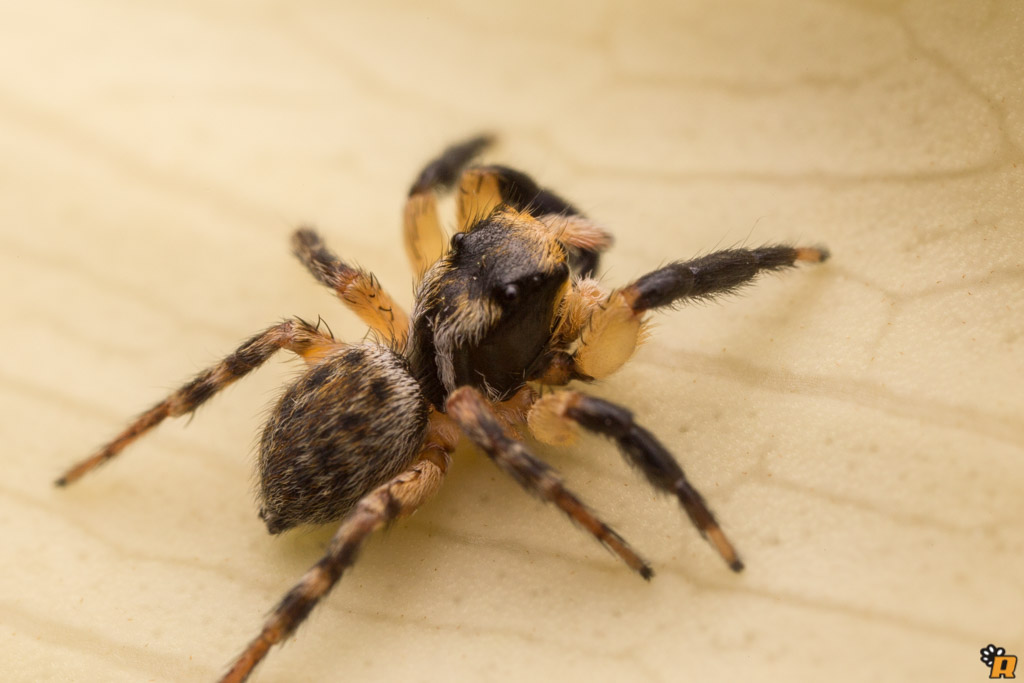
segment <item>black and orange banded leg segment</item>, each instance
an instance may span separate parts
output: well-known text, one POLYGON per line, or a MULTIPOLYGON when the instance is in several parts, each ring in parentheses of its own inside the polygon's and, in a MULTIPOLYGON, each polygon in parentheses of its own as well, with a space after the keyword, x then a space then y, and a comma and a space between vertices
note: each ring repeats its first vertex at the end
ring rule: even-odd
POLYGON ((453 144, 448 147, 436 158, 426 164, 410 188, 409 196, 422 192, 452 189, 464 168, 476 157, 494 142, 494 136, 484 134, 476 136, 462 142, 453 144))
POLYGON ((635 422, 631 412, 611 402, 573 391, 559 391, 543 397, 534 405, 529 418, 531 428, 538 439, 552 443, 566 443, 572 438, 564 421, 571 421, 589 431, 609 437, 615 442, 627 462, 640 470, 654 487, 677 497, 693 524, 713 545, 731 569, 737 572, 743 570, 743 564, 701 495, 688 480, 679 464, 655 436, 635 422))
POLYGON ((800 262, 817 263, 825 261, 830 255, 824 247, 795 247, 778 245, 749 249, 725 250, 687 261, 676 262, 647 274, 621 289, 611 292, 602 306, 592 314, 572 357, 572 369, 574 373, 600 379, 609 375, 625 363, 643 338, 645 315, 648 311, 671 306, 687 300, 712 298, 718 295, 733 293, 762 273, 790 268, 800 262))
POLYGON ((528 213, 550 229, 569 251, 569 265, 574 273, 582 277, 590 277, 598 267, 600 254, 613 244, 611 235, 586 217, 578 208, 552 191, 541 187, 527 174, 515 169, 499 165, 488 165, 469 168, 460 179, 457 199, 457 213, 460 229, 464 230, 477 221, 487 217, 501 203, 518 211, 528 213))
POLYGON ((216 393, 263 364, 278 350, 286 348, 310 360, 319 359, 331 349, 341 345, 315 327, 299 319, 291 319, 269 328, 252 337, 231 354, 218 363, 196 375, 193 379, 142 414, 116 437, 91 456, 66 471, 55 483, 59 486, 70 484, 97 467, 118 455, 123 449, 169 417, 178 417, 194 411, 216 393))
POLYGON ((734 292, 763 272, 783 270, 794 266, 799 262, 819 263, 828 259, 829 251, 822 247, 796 247, 779 245, 748 249, 734 249, 715 252, 699 258, 674 263, 644 275, 622 290, 623 296, 636 313, 673 304, 681 300, 707 298, 734 292))
POLYGON ((314 277, 322 284, 333 290, 341 301, 365 323, 386 340, 391 340, 396 348, 402 348, 409 333, 409 318, 402 308, 394 301, 373 274, 345 263, 326 247, 320 235, 310 228, 301 228, 294 233, 291 241, 293 253, 314 277))
MULTIPOLYGON (((453 188, 464 168, 478 155, 494 141, 489 135, 481 135, 462 142, 451 145, 424 167, 410 189, 403 213, 404 241, 408 258, 418 281, 426 270, 445 252, 445 238, 438 213, 437 193, 453 188)), ((463 231, 466 227, 460 226, 458 230, 463 231)))
POLYGON ((413 466, 365 496, 345 519, 331 540, 324 555, 279 602, 265 622, 260 632, 236 659, 229 670, 221 679, 221 683, 240 683, 247 678, 272 647, 290 636, 337 583, 345 571, 353 565, 364 542, 373 532, 400 517, 412 513, 440 488, 449 464, 449 454, 442 449, 430 448, 423 451, 413 466))
POLYGON ((473 442, 484 451, 499 468, 511 476, 528 492, 558 507, 573 521, 589 532, 605 547, 618 556, 644 579, 650 579, 654 573, 649 564, 637 554, 623 538, 600 519, 570 491, 564 485, 552 468, 529 452, 524 443, 510 437, 505 431, 488 401, 473 387, 463 387, 450 394, 447 403, 447 413, 473 442))

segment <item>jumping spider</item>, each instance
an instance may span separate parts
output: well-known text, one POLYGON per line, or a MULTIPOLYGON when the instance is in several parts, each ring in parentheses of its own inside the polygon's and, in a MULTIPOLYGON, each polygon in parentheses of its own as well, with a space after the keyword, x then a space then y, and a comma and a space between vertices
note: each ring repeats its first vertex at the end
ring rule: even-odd
POLYGON ((643 336, 647 311, 732 292, 760 273, 827 259, 825 248, 778 246, 727 250, 662 267, 619 289, 608 289, 591 277, 612 237, 575 207, 521 172, 502 166, 468 166, 492 140, 482 136, 450 147, 424 168, 412 186, 404 210, 404 236, 408 255, 419 279, 411 318, 393 301, 373 275, 345 263, 327 249, 316 232, 303 228, 292 235, 293 252, 315 277, 370 326, 379 341, 349 345, 296 317, 266 329, 147 411, 91 457, 74 466, 55 482, 64 487, 111 458, 166 418, 189 414, 220 390, 255 369, 282 347, 303 357, 308 367, 279 400, 263 430, 258 457, 260 516, 273 535, 301 524, 342 520, 323 557, 288 592, 222 680, 243 682, 272 646, 288 637, 341 578, 369 534, 400 516, 412 513, 439 489, 461 433, 465 435, 526 490, 555 505, 645 579, 652 577, 652 567, 565 486, 559 476, 518 439, 522 429, 544 443, 567 444, 581 428, 613 438, 628 463, 638 468, 656 488, 676 496, 692 522, 735 572, 744 566, 703 499, 662 444, 621 406, 564 388, 539 394, 537 389, 605 378, 626 362, 643 336), (445 245, 437 207, 437 192, 456 188, 457 231, 445 245))

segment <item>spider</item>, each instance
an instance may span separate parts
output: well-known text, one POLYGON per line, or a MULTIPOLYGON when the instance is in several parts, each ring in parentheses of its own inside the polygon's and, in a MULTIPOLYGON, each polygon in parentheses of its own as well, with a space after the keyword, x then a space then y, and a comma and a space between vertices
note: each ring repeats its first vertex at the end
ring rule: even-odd
POLYGON ((424 167, 412 186, 404 210, 404 244, 418 280, 411 317, 396 305, 374 276, 337 258, 311 228, 299 228, 292 237, 292 250, 310 272, 373 330, 372 341, 349 345, 299 318, 287 319, 259 333, 141 415, 110 442, 66 472, 55 484, 64 487, 110 459, 165 419, 189 414, 225 387, 260 366, 281 348, 304 359, 305 371, 284 391, 263 430, 258 453, 259 515, 272 535, 302 524, 342 521, 323 555, 278 603, 258 634, 233 662, 222 682, 244 681, 272 647, 291 635, 352 564, 368 535, 399 517, 412 513, 440 488, 457 443, 463 434, 527 491, 554 505, 646 580, 654 574, 648 562, 568 488, 551 467, 532 453, 519 437, 526 431, 544 444, 570 444, 582 429, 612 438, 623 455, 657 489, 675 496, 692 522, 734 572, 744 565, 704 500, 667 449, 622 406, 564 387, 574 381, 587 383, 607 377, 626 362, 644 336, 648 311, 733 292, 761 273, 827 259, 826 248, 778 245, 721 251, 659 268, 618 289, 608 289, 592 277, 613 237, 573 205, 520 171, 497 165, 470 165, 493 139, 480 136, 449 147, 424 167), (455 190, 457 229, 445 242, 437 207, 439 192, 455 190))

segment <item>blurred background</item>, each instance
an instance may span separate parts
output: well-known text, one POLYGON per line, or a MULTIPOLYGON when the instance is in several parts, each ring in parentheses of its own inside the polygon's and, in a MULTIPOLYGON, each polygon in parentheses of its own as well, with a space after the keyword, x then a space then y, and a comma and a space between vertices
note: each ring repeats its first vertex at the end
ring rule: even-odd
POLYGON ((452 140, 489 130, 501 138, 488 159, 523 168, 611 228, 618 242, 603 264, 604 280, 618 285, 668 261, 731 246, 783 241, 829 245, 833 261, 761 280, 742 296, 657 316, 655 335, 624 370, 592 391, 630 405, 678 456, 743 554, 748 571, 731 574, 671 501, 655 495, 606 442, 590 437, 568 451, 537 449, 654 564, 658 576, 646 585, 554 511, 532 500, 469 447, 459 450, 445 489, 419 513, 370 542, 359 563, 287 646, 272 652, 256 680, 471 681, 979 680, 989 675, 978 651, 990 642, 1024 658, 1024 389, 1024 207, 1024 8, 1019 2, 832 1, 506 3, 154 2, 0 2, 0 394, 6 471, 0 486, 0 655, 9 681, 209 681, 257 631, 266 612, 320 554, 332 527, 268 537, 252 502, 251 452, 266 408, 299 366, 281 358, 218 397, 193 420, 166 424, 107 468, 66 491, 51 487, 54 477, 188 377, 283 315, 324 316, 338 337, 358 342, 366 330, 288 254, 288 235, 301 222, 317 225, 336 252, 374 271, 402 304, 412 303, 411 278, 400 240, 401 202, 420 165, 452 140))

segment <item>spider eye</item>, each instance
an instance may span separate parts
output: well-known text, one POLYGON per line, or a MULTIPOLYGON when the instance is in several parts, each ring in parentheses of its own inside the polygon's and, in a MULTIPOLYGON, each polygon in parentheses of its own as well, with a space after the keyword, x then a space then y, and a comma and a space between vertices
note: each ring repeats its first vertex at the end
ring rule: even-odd
POLYGON ((514 301, 519 297, 520 289, 518 285, 514 284, 508 284, 500 288, 499 293, 500 297, 504 302, 509 303, 514 301))
POLYGON ((457 251, 459 247, 462 243, 465 237, 465 232, 458 232, 453 234, 451 238, 450 245, 452 251, 457 251))

